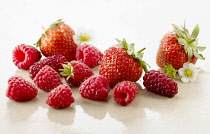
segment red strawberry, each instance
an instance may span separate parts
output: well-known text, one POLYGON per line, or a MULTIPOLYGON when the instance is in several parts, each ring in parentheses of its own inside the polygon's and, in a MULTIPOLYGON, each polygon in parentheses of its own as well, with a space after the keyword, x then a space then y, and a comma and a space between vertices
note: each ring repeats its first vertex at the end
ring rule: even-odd
POLYGON ((8 87, 6 92, 6 96, 10 98, 12 100, 19 101, 17 102, 29 101, 33 99, 37 96, 38 91, 36 87, 32 84, 22 78, 18 76, 13 76, 9 78, 8 83, 8 87))
POLYGON ((114 89, 113 87, 114 93, 114 100, 119 104, 124 106, 127 105, 132 102, 138 93, 139 88, 134 82, 128 81, 122 81, 115 85, 114 89))
POLYGON ((97 75, 99 76, 92 76, 90 77, 81 84, 79 88, 79 92, 82 97, 86 99, 95 100, 100 100, 98 101, 104 100, 106 99, 110 91, 110 90, 107 78, 103 76, 97 75))
POLYGON ((143 78, 144 82, 143 83, 147 90, 160 95, 164 96, 171 97, 175 96, 178 92, 178 87, 177 83, 170 78, 171 77, 159 71, 151 70, 145 74, 143 78))
POLYGON ((60 71, 58 70, 63 68, 61 64, 63 64, 67 62, 66 57, 60 54, 55 54, 57 55, 54 55, 50 57, 45 58, 37 62, 30 66, 29 71, 29 75, 31 79, 35 79, 34 78, 41 68, 45 66, 45 65, 49 65, 50 66, 55 70, 58 72, 60 71))
POLYGON ((74 97, 73 99, 71 89, 68 85, 62 84, 60 85, 54 89, 48 94, 46 102, 48 105, 54 108, 64 108, 69 107, 74 101, 74 97))
POLYGON ((122 41, 118 40, 119 44, 117 45, 115 45, 107 49, 104 53, 101 63, 99 67, 99 74, 104 76, 108 79, 110 87, 111 86, 112 87, 119 82, 122 81, 126 80, 127 81, 134 81, 132 82, 138 81, 142 74, 142 68, 143 66, 144 70, 147 70, 145 63, 141 58, 143 57, 143 53, 141 53, 144 49, 141 50, 136 53, 134 53, 134 44, 128 44, 125 39, 122 41))
POLYGON ((166 33, 165 35, 160 42, 156 58, 156 62, 157 64, 160 68, 164 68, 165 66, 170 64, 177 70, 180 68, 182 68, 184 63, 189 62, 195 64, 198 58, 201 59, 206 59, 200 54, 198 54, 198 51, 202 51, 205 50, 205 47, 197 46, 198 43, 197 38, 197 37, 199 33, 199 27, 197 24, 196 26, 191 34, 189 34, 189 32, 184 26, 181 30, 178 26, 174 25, 173 24, 174 30, 174 31, 166 33))
POLYGON ((39 46, 41 51, 44 56, 49 57, 47 56, 52 56, 56 54, 61 54, 65 56, 68 61, 71 61, 76 59, 76 50, 77 46, 73 41, 73 35, 75 35, 75 33, 73 29, 68 25, 63 22, 62 20, 59 20, 54 23, 50 25, 50 26, 41 37, 37 43, 35 44, 38 46, 39 46))
POLYGON ((37 87, 43 90, 48 92, 50 91, 59 85, 62 84, 61 78, 59 74, 51 67, 47 65, 46 65, 38 72, 33 80, 37 87))
POLYGON ((28 45, 22 44, 17 46, 16 46, 13 51, 13 56, 12 58, 15 65, 20 69, 25 69, 25 70, 29 69, 30 66, 41 59, 41 53, 34 47, 28 45))
POLYGON ((100 64, 101 60, 103 56, 103 54, 100 50, 95 47, 91 45, 85 44, 81 45, 79 45, 77 49, 76 55, 76 59, 84 63, 90 67, 91 68, 92 68, 100 64))
POLYGON ((63 64, 62 63, 63 67, 64 68, 59 70, 63 72, 59 73, 64 76, 67 83, 74 85, 79 85, 86 79, 93 75, 94 75, 93 71, 86 65, 83 63, 79 61, 71 61, 71 62, 67 64, 63 64))

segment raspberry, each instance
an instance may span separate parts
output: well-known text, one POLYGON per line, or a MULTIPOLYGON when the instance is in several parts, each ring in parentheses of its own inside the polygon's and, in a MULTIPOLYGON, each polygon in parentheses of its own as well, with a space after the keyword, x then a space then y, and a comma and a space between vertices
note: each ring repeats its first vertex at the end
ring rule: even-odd
POLYGON ((63 75, 65 79, 68 84, 76 85, 80 85, 83 81, 93 75, 94 75, 93 71, 86 65, 83 63, 79 61, 71 61, 71 62, 67 64, 63 64, 63 68, 65 69, 60 69, 60 71, 62 71, 61 75, 63 75))
POLYGON ((175 96, 178 92, 178 88, 177 83, 170 78, 171 77, 159 71, 151 70, 145 74, 143 78, 144 81, 143 84, 146 88, 147 90, 160 95, 164 96, 171 97, 175 96))
POLYGON ((81 84, 79 88, 79 92, 82 97, 86 99, 95 100, 102 101, 100 100, 105 100, 107 97, 110 91, 110 90, 107 78, 103 76, 99 75, 97 76, 92 76, 86 80, 81 84))
POLYGON ((37 62, 32 65, 31 66, 29 69, 29 75, 31 79, 35 79, 34 78, 41 68, 45 66, 45 65, 49 65, 50 66, 55 70, 58 72, 59 72, 59 69, 62 69, 62 65, 60 64, 67 62, 66 58, 64 58, 66 57, 60 54, 59 54, 49 57, 43 59, 37 62))
POLYGON ((64 108, 69 107, 74 101, 74 97, 73 99, 71 89, 68 85, 64 84, 62 84, 60 85, 51 91, 48 95, 46 102, 48 105, 54 108, 64 108))
POLYGON ((90 67, 91 68, 92 68, 100 64, 101 60, 103 56, 103 54, 100 50, 95 47, 91 45, 85 44, 78 46, 76 54, 76 59, 84 63, 90 67))
POLYGON ((48 92, 50 91, 59 85, 62 84, 61 78, 59 74, 51 67, 47 65, 45 65, 37 74, 35 78, 34 77, 34 82, 38 88, 42 89, 43 90, 48 92))
POLYGON ((13 56, 12 58, 15 65, 20 69, 25 69, 25 70, 29 69, 30 66, 41 59, 41 54, 35 47, 23 44, 16 46, 13 51, 13 56))
POLYGON ((114 93, 114 100, 119 104, 123 106, 127 105, 132 102, 138 93, 138 91, 139 87, 133 82, 129 81, 122 81, 115 85, 114 89, 113 87, 114 93))
POLYGON ((38 91, 36 87, 32 84, 22 78, 18 76, 13 76, 9 78, 8 83, 8 87, 6 92, 6 96, 12 100, 20 102, 29 101, 33 99, 37 96, 38 91))

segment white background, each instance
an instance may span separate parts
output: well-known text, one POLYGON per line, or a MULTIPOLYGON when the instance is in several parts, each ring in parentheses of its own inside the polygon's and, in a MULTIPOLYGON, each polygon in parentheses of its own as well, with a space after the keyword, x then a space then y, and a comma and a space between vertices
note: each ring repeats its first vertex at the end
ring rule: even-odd
MULTIPOLYGON (((208 133, 210 129, 210 103, 209 78, 210 73, 209 69, 210 63, 209 59, 210 29, 210 2, 206 0, 104 0, 37 0, 33 1, 25 0, 0 0, 0 78, 0 132, 21 134, 36 133, 57 134, 78 133, 162 133, 208 133), (207 48, 203 54, 207 59, 204 61, 198 61, 197 65, 203 69, 195 83, 184 84, 178 79, 179 89, 179 93, 174 98, 170 99, 142 91, 142 92, 133 103, 125 107, 118 106, 114 101, 111 94, 108 102, 96 102, 83 100, 77 93, 77 88, 73 89, 77 100, 73 106, 67 109, 61 110, 55 110, 45 105, 44 101, 47 94, 41 91, 36 99, 27 103, 17 103, 12 101, 5 97, 5 91, 7 87, 7 81, 9 77, 18 74, 29 80, 27 71, 19 70, 12 62, 12 51, 14 47, 22 43, 30 45, 34 44, 43 32, 42 26, 47 28, 50 23, 62 18, 76 31, 79 27, 87 28, 94 32, 94 45, 102 51, 117 43, 114 38, 122 39, 126 38, 128 42, 135 43, 137 50, 146 47, 144 59, 153 69, 158 69, 155 62, 155 57, 159 42, 165 33, 172 29, 171 24, 183 25, 185 21, 187 28, 191 31, 197 23, 200 27, 199 42, 199 46, 206 46, 207 48)), ((97 67, 95 71, 97 74, 97 67)))

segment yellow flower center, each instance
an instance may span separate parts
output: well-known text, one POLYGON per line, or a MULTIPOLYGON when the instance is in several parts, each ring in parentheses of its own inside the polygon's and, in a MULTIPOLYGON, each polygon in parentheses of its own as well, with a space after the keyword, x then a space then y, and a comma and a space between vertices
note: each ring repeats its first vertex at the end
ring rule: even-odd
POLYGON ((185 76, 190 77, 192 76, 193 72, 192 70, 188 69, 186 69, 185 72, 185 76))
POLYGON ((80 41, 83 42, 88 42, 90 40, 90 36, 86 34, 84 34, 80 36, 80 41))

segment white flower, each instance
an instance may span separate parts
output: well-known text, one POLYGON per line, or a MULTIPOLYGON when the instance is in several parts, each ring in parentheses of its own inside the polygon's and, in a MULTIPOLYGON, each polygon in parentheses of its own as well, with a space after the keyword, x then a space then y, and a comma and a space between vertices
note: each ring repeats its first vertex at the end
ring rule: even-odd
POLYGON ((181 80, 186 83, 189 82, 193 82, 195 81, 200 70, 199 68, 196 68, 194 64, 186 62, 186 64, 185 62, 182 69, 181 67, 178 71, 178 73, 181 77, 181 80))
POLYGON ((93 37, 93 32, 92 32, 89 30, 83 28, 79 28, 76 33, 76 35, 73 35, 73 40, 75 44, 79 45, 83 43, 87 43, 92 41, 93 37))

